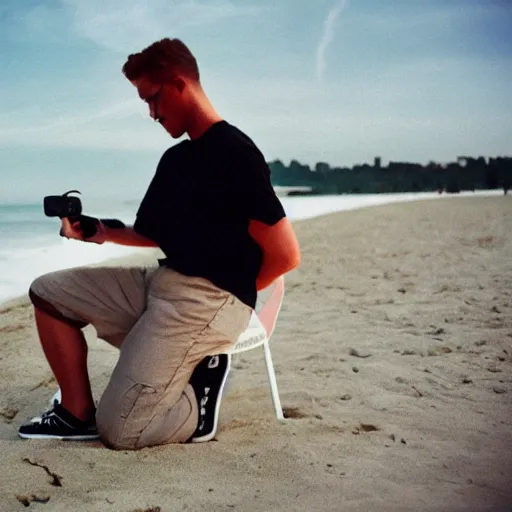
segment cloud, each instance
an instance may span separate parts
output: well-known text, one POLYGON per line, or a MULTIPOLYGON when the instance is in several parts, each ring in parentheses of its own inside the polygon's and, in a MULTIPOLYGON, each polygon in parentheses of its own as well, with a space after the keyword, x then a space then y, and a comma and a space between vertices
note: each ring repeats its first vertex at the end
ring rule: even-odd
POLYGON ((126 53, 127 49, 139 49, 162 37, 166 37, 171 34, 179 37, 181 32, 190 27, 210 25, 232 18, 257 15, 261 9, 252 5, 239 6, 228 0, 155 0, 148 4, 133 0, 92 0, 86 2, 82 0, 60 0, 63 7, 72 15, 74 32, 78 35, 112 51, 126 53))
MULTIPOLYGON (((28 106, 22 111, 15 111, 0 118, 0 147, 39 147, 97 149, 107 148, 126 151, 159 150, 172 143, 164 130, 150 119, 146 105, 129 89, 126 99, 120 88, 118 94, 114 91, 93 106, 86 102, 75 105, 73 109, 62 109, 58 104, 43 111, 36 106, 28 106)), ((211 96, 222 115, 236 123, 239 119, 244 128, 251 125, 264 133, 277 130, 282 120, 297 114, 297 101, 311 105, 307 116, 310 121, 314 113, 322 107, 323 98, 315 98, 315 90, 308 81, 283 80, 277 83, 272 79, 262 78, 247 84, 242 89, 237 83, 227 82, 222 79, 212 79, 210 86, 211 96)), ((326 118, 327 108, 323 113, 322 119, 326 118)), ((299 122, 307 123, 306 117, 299 122)))
MULTIPOLYGON (((339 153, 342 140, 347 153, 379 148, 384 139, 390 144, 402 144, 407 138, 407 129, 426 135, 443 133, 449 141, 455 137, 448 132, 458 132, 463 122, 465 126, 487 124, 487 116, 477 108, 471 115, 471 120, 464 121, 468 102, 478 105, 482 100, 475 83, 470 83, 463 91, 449 86, 471 73, 470 61, 463 64, 457 60, 445 59, 422 61, 390 68, 376 81, 362 83, 357 76, 346 76, 342 90, 334 83, 327 83, 319 95, 317 85, 304 77, 275 80, 264 76, 247 82, 242 88, 239 82, 213 76, 208 87, 210 97, 221 115, 244 130, 262 146, 269 158, 299 154, 304 158, 308 154, 339 153), (418 97, 430 106, 427 114, 418 102, 418 97), (440 72, 444 77, 444 82, 439 82, 440 72), (453 95, 466 99, 457 101, 453 95)), ((65 108, 59 103, 42 110, 37 104, 0 117, 0 148, 41 147, 96 150, 107 149, 131 152, 144 151, 159 151, 174 143, 159 125, 150 121, 146 106, 129 86, 119 85, 105 95, 102 87, 100 97, 65 108)), ((502 116, 490 104, 487 109, 493 108, 495 126, 504 128, 508 124, 504 108, 502 116)), ((419 144, 414 143, 414 149, 418 152, 419 144)), ((483 74, 487 75, 487 68, 483 67, 483 74)))
MULTIPOLYGON (((368 80, 358 60, 340 88, 329 65, 329 57, 339 42, 339 20, 347 5, 346 1, 330 0, 331 10, 319 13, 325 17, 316 49, 309 46, 310 57, 316 58, 316 76, 323 84, 318 95, 319 84, 303 75, 304 53, 289 54, 278 45, 289 40, 278 30, 280 18, 269 24, 269 0, 258 4, 253 0, 152 0, 148 5, 134 0, 54 0, 37 6, 27 18, 24 28, 35 30, 31 42, 46 42, 45 35, 52 39, 49 51, 58 50, 47 75, 40 71, 16 81, 8 79, 0 99, 0 150, 23 152, 24 147, 89 150, 159 151, 173 143, 159 125, 151 122, 145 106, 119 72, 121 59, 132 50, 136 51, 160 36, 174 35, 192 41, 211 58, 211 67, 205 75, 208 93, 221 114, 252 136, 270 158, 291 156, 314 160, 325 154, 335 163, 341 153, 347 163, 368 151, 401 157, 400 151, 431 152, 445 142, 447 154, 480 144, 475 126, 493 127, 503 133, 493 139, 488 133, 479 139, 498 148, 510 132, 510 121, 505 116, 507 95, 499 93, 499 83, 505 88, 508 71, 501 71, 500 80, 491 80, 497 65, 503 70, 512 69, 500 60, 475 63, 474 57, 463 60, 458 56, 443 61, 438 55, 393 60, 372 54, 371 66, 379 66, 378 80, 368 80), (257 42, 269 40, 273 50, 262 57, 252 51, 251 38, 256 32, 257 42), (236 58, 246 63, 250 73, 240 73, 236 58), (278 64, 282 74, 267 73, 278 64), (68 67, 59 72, 60 57, 68 67), (448 149, 450 140, 458 144, 448 149), (232 33, 223 29, 236 26, 232 33), (296 64, 301 75, 294 74, 296 64), (268 25, 268 32, 260 33, 268 25)), ((347 39, 362 25, 369 33, 386 18, 363 10, 360 15, 354 5, 347 39)), ((414 10, 398 19, 402 29, 390 33, 403 35, 405 26, 414 32, 426 20, 414 10)), ((429 27, 437 25, 441 14, 432 8, 424 13, 429 27)), ((290 13, 280 10, 289 22, 290 13)))
POLYGON ((318 81, 322 82, 325 74, 326 66, 326 52, 334 37, 336 23, 340 15, 347 5, 348 0, 341 0, 330 10, 324 22, 324 28, 323 33, 317 48, 316 68, 318 81))

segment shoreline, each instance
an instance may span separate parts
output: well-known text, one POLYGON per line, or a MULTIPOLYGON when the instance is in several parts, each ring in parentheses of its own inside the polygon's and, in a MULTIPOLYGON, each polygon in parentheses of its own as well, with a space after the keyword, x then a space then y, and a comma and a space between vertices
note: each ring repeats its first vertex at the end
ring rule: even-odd
MULTIPOLYGON (((457 199, 491 197, 498 197, 504 195, 496 190, 478 190, 474 192, 467 191, 457 194, 417 193, 422 195, 414 197, 406 197, 409 193, 397 194, 371 194, 367 196, 377 199, 382 199, 382 197, 393 197, 395 200, 383 203, 356 205, 355 206, 349 205, 344 209, 331 211, 326 211, 306 216, 300 216, 290 220, 294 226, 300 223, 310 220, 362 209, 378 207, 395 204, 402 204, 419 201, 431 201, 457 199)), ((160 249, 154 249, 148 248, 147 253, 143 253, 140 248, 133 248, 133 253, 117 257, 107 257, 96 262, 80 265, 90 267, 135 264, 149 264, 164 256, 160 249)), ((0 310, 11 307, 13 303, 28 301, 28 292, 5 299, 0 299, 0 310)), ((348 195, 342 195, 306 196, 309 201, 319 197, 329 198, 348 197, 352 199, 357 199, 361 195, 353 194, 348 195)))

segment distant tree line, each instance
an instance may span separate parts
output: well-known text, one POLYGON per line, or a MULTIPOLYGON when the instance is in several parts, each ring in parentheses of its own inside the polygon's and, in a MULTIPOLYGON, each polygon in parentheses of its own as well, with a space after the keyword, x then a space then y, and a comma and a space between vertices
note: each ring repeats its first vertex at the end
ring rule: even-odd
POLYGON ((381 166, 381 157, 376 157, 373 165, 366 164, 356 165, 351 168, 343 167, 333 167, 323 162, 317 163, 313 169, 295 160, 291 161, 289 166, 285 166, 279 159, 269 163, 273 186, 290 186, 311 187, 311 192, 291 192, 290 195, 299 194, 335 194, 421 192, 434 191, 452 193, 457 193, 464 190, 468 191, 503 188, 505 195, 512 184, 512 157, 483 158, 459 157, 456 162, 441 165, 431 161, 426 167, 416 163, 402 162, 391 162, 386 166, 381 166))

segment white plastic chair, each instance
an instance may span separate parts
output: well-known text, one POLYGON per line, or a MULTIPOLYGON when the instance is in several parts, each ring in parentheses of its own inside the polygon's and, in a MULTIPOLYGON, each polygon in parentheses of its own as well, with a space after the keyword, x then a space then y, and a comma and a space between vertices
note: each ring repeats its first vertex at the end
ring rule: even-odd
MULTIPOLYGON (((263 345, 264 354, 272 400, 276 416, 278 420, 284 420, 284 418, 277 385, 276 377, 269 345, 269 341, 274 330, 281 307, 284 295, 284 276, 281 276, 271 285, 273 289, 259 312, 253 311, 248 328, 244 331, 235 344, 227 353, 232 354, 237 354, 251 350, 263 345)), ((59 388, 50 400, 51 407, 56 399, 59 403, 61 399, 61 393, 59 388)))
POLYGON ((272 400, 276 416, 278 420, 283 420, 284 417, 278 391, 276 377, 270 350, 269 345, 269 341, 274 330, 284 295, 284 278, 282 275, 274 282, 271 294, 259 312, 253 311, 248 328, 244 331, 235 344, 228 352, 230 354, 236 354, 251 350, 263 345, 264 354, 272 400))

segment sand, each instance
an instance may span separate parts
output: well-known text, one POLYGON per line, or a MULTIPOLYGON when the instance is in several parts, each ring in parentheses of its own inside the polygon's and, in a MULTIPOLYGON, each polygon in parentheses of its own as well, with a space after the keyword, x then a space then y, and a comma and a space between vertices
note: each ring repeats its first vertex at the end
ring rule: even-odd
MULTIPOLYGON (((58 511, 275 511, 512 511, 512 197, 457 198, 387 205, 329 215, 294 223, 304 253, 301 267, 287 276, 285 301, 271 345, 280 392, 287 419, 280 424, 273 415, 262 353, 259 349, 234 357, 234 367, 222 408, 221 424, 216 441, 199 445, 174 445, 133 452, 107 450, 99 443, 69 443, 18 439, 16 431, 21 422, 41 411, 56 387, 37 340, 31 308, 25 297, 0 307, 0 445, 3 466, 0 478, 0 511, 24 510, 23 499, 32 509, 58 511)), ((87 330, 90 353, 90 370, 96 396, 100 393, 116 360, 116 351, 87 330)))

